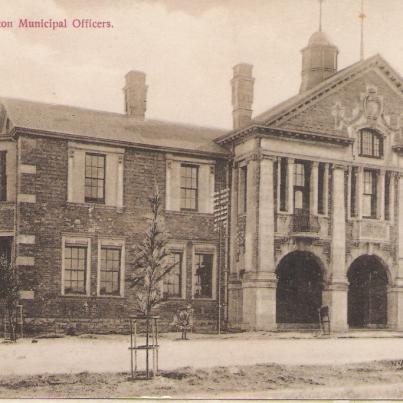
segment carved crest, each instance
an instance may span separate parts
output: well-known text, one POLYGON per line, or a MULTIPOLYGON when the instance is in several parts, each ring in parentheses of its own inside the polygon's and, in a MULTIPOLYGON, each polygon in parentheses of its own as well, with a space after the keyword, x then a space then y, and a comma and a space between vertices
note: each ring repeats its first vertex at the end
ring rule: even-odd
POLYGON ((383 112, 383 104, 382 99, 377 93, 377 89, 373 87, 369 87, 363 101, 363 107, 365 115, 368 121, 376 121, 383 112))

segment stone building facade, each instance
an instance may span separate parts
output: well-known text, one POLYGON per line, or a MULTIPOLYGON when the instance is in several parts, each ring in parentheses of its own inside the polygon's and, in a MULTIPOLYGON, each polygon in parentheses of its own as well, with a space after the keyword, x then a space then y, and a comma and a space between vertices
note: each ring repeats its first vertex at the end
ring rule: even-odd
MULTIPOLYGON (((234 153, 232 164, 231 259, 229 281, 229 321, 232 326, 253 329, 309 328, 318 325, 318 308, 328 305, 332 331, 343 331, 356 327, 384 327, 403 330, 403 209, 400 203, 403 195, 402 162, 402 80, 381 56, 377 55, 337 72, 338 50, 322 32, 315 32, 302 52, 302 80, 300 94, 252 119, 250 102, 242 109, 249 112, 249 123, 237 126, 238 119, 234 116, 235 130, 219 139, 218 144, 231 147, 234 153)), ((236 71, 243 70, 242 84, 248 100, 253 92, 250 66, 237 66, 236 71)))
POLYGON ((167 299, 160 306, 163 325, 168 325, 178 307, 191 303, 195 309, 195 329, 215 329, 221 308, 223 324, 231 328, 274 330, 292 328, 310 328, 318 326, 318 308, 327 304, 333 331, 344 331, 354 327, 379 327, 403 330, 403 209, 400 204, 403 194, 402 79, 381 56, 377 55, 338 71, 337 60, 338 50, 322 32, 315 32, 302 52, 302 79, 299 94, 252 119, 254 81, 251 64, 237 64, 231 81, 234 130, 226 131, 145 119, 147 87, 144 72, 128 72, 124 89, 125 115, 2 98, 0 112, 0 253, 15 262, 22 284, 21 297, 27 329, 57 330, 73 327, 78 331, 125 331, 127 316, 133 312, 135 295, 124 279, 132 269, 135 245, 146 228, 147 199, 157 184, 165 205, 164 214, 175 269, 162 286, 167 299), (213 205, 214 191, 230 188, 228 235, 220 246, 214 226, 213 205))

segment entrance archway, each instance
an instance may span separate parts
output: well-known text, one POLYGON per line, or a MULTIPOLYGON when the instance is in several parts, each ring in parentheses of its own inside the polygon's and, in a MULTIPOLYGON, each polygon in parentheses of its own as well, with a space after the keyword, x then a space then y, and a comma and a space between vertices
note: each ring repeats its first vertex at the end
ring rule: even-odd
POLYGON ((318 310, 322 303, 323 279, 323 274, 317 258, 310 252, 295 251, 285 256, 280 262, 277 268, 276 272, 278 280, 276 294, 276 322, 281 323, 304 324, 314 324, 318 323, 318 310))
POLYGON ((383 264, 376 256, 364 255, 356 259, 351 265, 348 271, 347 275, 349 283, 348 298, 348 323, 350 327, 356 327, 360 328, 371 327, 384 327, 387 323, 387 291, 388 279, 386 270, 383 264))

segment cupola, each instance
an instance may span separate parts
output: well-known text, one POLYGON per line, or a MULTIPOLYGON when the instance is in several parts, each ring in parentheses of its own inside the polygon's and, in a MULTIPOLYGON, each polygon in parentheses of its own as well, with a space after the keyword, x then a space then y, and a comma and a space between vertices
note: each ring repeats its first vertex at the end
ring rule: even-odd
POLYGON ((321 31, 314 32, 309 40, 308 44, 302 51, 302 80, 300 88, 300 93, 308 90, 326 79, 337 72, 337 64, 338 48, 330 42, 325 33, 321 31))

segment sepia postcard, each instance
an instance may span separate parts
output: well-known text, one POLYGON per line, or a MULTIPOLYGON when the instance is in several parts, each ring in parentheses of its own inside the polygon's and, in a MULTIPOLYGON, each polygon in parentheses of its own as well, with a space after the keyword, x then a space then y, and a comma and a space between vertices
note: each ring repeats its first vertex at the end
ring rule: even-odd
POLYGON ((403 0, 97 0, 0 0, 0 399, 236 399, 381 399, 403 399, 403 0))

